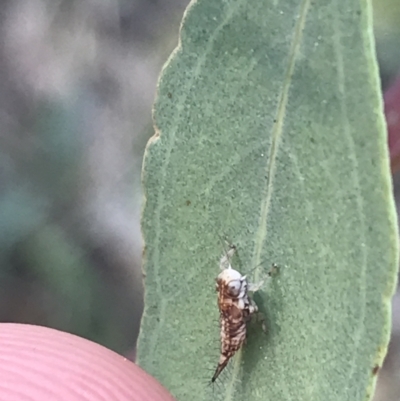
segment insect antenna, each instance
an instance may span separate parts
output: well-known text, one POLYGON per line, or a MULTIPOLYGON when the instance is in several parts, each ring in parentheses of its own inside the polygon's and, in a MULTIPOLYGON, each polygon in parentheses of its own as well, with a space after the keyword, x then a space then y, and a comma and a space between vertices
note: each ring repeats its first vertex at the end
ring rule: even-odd
MULTIPOLYGON (((220 269, 222 270, 231 266, 230 261, 233 255, 237 250, 236 246, 231 243, 227 238, 227 234, 224 234, 225 239, 219 234, 218 237, 221 243, 222 247, 224 251, 224 255, 220 261, 220 269), (226 248, 226 243, 229 247, 228 251, 226 248)), ((278 269, 279 269, 277 263, 273 263, 267 274, 270 278, 277 273, 278 269)), ((250 275, 259 267, 266 264, 266 260, 263 260, 251 269, 249 272, 245 273, 246 277, 250 275)))
MULTIPOLYGON (((268 272, 267 274, 271 277, 272 276, 275 274, 279 267, 278 266, 276 263, 272 263, 271 267, 268 272)), ((265 262, 267 261, 263 260, 251 269, 246 275, 250 275, 251 274, 259 267, 267 263, 265 262)))

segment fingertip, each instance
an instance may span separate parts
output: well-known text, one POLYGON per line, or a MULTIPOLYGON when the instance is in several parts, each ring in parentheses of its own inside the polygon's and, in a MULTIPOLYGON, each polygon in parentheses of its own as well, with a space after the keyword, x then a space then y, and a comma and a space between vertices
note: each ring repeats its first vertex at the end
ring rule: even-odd
POLYGON ((40 401, 44 400, 109 401, 114 400, 125 401, 174 401, 173 397, 155 379, 129 360, 100 345, 74 335, 52 329, 30 325, 1 323, 0 328, 0 375, 1 379, 0 392, 0 400, 23 400, 40 401))

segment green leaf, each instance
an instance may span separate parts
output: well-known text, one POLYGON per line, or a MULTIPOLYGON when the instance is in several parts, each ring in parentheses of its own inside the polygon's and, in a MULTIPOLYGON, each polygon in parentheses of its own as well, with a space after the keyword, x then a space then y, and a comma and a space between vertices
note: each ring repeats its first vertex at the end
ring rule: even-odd
POLYGON ((143 171, 146 201, 142 221, 145 244, 145 307, 138 347, 138 363, 159 380, 180 400, 205 400, 219 398, 227 400, 365 400, 372 394, 377 369, 383 361, 390 333, 390 299, 395 287, 398 253, 396 223, 388 164, 385 129, 372 34, 370 4, 364 0, 277 1, 199 0, 188 9, 182 26, 180 45, 163 71, 154 112, 157 131, 147 147, 143 171), (232 265, 254 281, 265 279, 271 263, 278 263, 278 272, 255 298, 267 318, 268 334, 264 334, 257 324, 250 324, 247 343, 231 362, 215 389, 207 386, 219 357, 218 314, 214 281, 219 272, 218 262, 223 250, 220 239, 225 234, 238 249, 238 259, 232 265))

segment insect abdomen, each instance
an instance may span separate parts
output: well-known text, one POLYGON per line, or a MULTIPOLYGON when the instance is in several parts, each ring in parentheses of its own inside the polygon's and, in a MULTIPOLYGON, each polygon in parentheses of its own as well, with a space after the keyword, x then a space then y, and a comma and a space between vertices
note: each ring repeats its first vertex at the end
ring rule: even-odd
POLYGON ((246 337, 246 321, 241 310, 234 305, 231 305, 229 309, 221 312, 220 317, 220 322, 221 330, 220 334, 221 338, 221 352, 220 359, 212 380, 214 382, 223 369, 224 369, 232 356, 238 351, 245 341, 246 337))

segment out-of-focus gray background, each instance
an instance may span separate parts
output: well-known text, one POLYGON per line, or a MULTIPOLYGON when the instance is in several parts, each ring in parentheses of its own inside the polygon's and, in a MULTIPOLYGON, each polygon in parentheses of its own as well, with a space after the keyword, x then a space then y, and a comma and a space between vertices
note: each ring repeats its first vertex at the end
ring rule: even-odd
POLYGON ((140 182, 140 172, 145 143, 152 134, 151 112, 158 74, 177 41, 180 20, 187 0, 3 0, 0 13, 0 263, 0 320, 32 323, 49 326, 75 333, 101 343, 121 353, 132 354, 138 332, 142 308, 141 239, 139 220, 142 198, 140 182))
MULTIPOLYGON (((163 64, 177 43, 180 20, 188 0, 3 0, 0 15, 0 226, 0 321, 33 323, 58 328, 99 342, 127 356, 133 356, 142 307, 141 239, 139 221, 142 198, 140 183, 140 171, 145 143, 152 134, 151 108, 154 98, 157 78, 163 64)), ((375 29, 383 86, 388 87, 400 69, 400 8, 398 0, 375 0, 375 29)), ((400 303, 395 299, 393 338, 387 362, 381 372, 376 400, 398 400, 400 392, 400 321, 400 303)))

